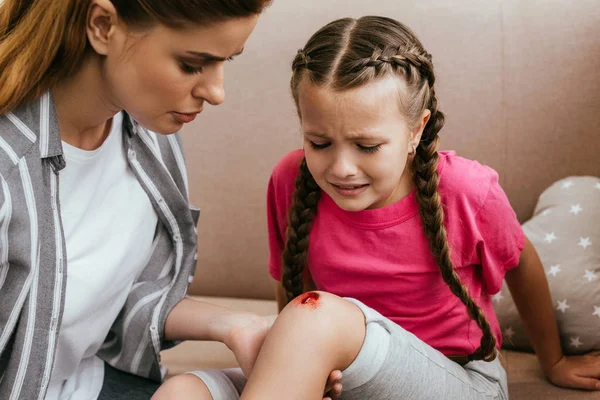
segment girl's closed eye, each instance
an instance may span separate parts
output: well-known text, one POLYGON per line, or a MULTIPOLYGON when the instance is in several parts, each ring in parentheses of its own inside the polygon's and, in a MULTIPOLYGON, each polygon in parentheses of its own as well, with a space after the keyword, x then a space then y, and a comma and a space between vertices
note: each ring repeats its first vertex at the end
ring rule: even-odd
POLYGON ((316 143, 312 141, 309 140, 310 145, 312 149, 317 150, 325 149, 326 148, 330 146, 330 143, 328 142, 320 143, 316 143))
POLYGON ((357 144, 357 148, 358 147, 360 151, 367 153, 374 153, 378 151, 381 147, 382 146, 381 144, 373 145, 368 146, 366 145, 357 144))

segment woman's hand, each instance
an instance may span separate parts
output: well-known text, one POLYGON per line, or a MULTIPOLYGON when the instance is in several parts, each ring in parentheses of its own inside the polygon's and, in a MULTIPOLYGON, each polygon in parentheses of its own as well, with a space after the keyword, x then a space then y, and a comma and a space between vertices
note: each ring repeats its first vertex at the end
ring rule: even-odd
POLYGON ((277 317, 276 315, 264 316, 265 317, 252 314, 245 316, 240 316, 236 318, 236 323, 225 338, 224 343, 234 354, 245 376, 249 377, 258 355, 270 328, 277 317))
POLYGON ((552 367, 546 373, 551 382, 558 386, 572 388, 592 390, 600 390, 600 351, 596 351, 580 356, 564 356, 552 367))

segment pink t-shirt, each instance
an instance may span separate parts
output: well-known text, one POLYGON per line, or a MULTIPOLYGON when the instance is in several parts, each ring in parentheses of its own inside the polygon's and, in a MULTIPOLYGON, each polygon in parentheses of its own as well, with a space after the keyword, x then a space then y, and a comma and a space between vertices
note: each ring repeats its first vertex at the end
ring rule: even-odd
MULTIPOLYGON (((452 293, 442 278, 439 268, 430 250, 418 212, 418 204, 414 192, 401 200, 384 208, 351 212, 340 209, 329 196, 323 192, 311 232, 308 257, 309 272, 317 288, 344 297, 354 297, 385 316, 444 354, 471 354, 479 346, 482 333, 476 322, 470 319, 464 305, 452 293)), ((445 213, 445 222, 453 262, 462 281, 469 289, 470 294, 484 311, 500 346, 502 337, 490 296, 500 291, 505 273, 518 265, 525 238, 515 214, 498 182, 498 176, 495 171, 476 162, 459 157, 452 152, 440 152, 438 171, 440 175, 439 190, 445 213)), ((281 280, 281 259, 289 209, 303 151, 298 149, 284 157, 273 170, 268 189, 268 223, 270 254, 269 267, 272 277, 281 280)))

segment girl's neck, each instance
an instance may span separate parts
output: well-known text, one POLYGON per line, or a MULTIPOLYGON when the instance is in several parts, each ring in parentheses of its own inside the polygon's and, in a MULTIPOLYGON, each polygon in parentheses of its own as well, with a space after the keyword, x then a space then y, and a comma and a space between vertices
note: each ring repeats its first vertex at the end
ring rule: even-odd
POLYGON ((101 73, 101 58, 95 54, 90 54, 85 59, 77 72, 59 83, 53 90, 53 94, 61 138, 65 142, 73 146, 86 150, 93 150, 100 147, 110 132, 112 117, 122 109, 113 100, 101 73))
POLYGON ((414 191, 416 187, 414 183, 412 162, 412 158, 408 158, 405 169, 395 189, 386 200, 378 203, 368 209, 376 209, 385 207, 393 204, 407 197, 414 191))

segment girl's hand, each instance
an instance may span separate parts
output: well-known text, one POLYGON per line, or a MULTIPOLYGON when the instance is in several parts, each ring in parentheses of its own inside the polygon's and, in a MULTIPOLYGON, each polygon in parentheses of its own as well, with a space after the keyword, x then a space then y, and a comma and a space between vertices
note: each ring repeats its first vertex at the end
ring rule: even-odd
POLYGON ((563 356, 547 373, 548 378, 557 386, 591 390, 600 390, 600 351, 596 351, 580 356, 563 356))
POLYGON ((341 396, 342 390, 342 385, 341 381, 342 377, 342 371, 336 370, 329 375, 325 390, 325 396, 323 400, 337 400, 341 396))

